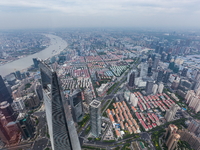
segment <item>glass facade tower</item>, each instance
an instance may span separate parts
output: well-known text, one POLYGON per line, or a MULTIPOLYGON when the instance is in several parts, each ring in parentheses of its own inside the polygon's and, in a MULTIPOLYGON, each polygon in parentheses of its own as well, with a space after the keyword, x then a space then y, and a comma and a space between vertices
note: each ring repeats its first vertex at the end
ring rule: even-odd
POLYGON ((101 102, 97 101, 98 100, 93 100, 90 104, 89 108, 90 110, 90 117, 91 131, 92 135, 96 137, 100 137, 99 136, 101 133, 101 102))
POLYGON ((51 142, 52 148, 54 150, 81 150, 80 144, 75 126, 74 127, 74 122, 72 118, 71 113, 68 106, 68 103, 63 94, 63 92, 56 72, 46 64, 43 61, 39 60, 39 64, 41 75, 43 92, 43 96, 45 105, 46 112, 46 116, 48 127, 51 142))

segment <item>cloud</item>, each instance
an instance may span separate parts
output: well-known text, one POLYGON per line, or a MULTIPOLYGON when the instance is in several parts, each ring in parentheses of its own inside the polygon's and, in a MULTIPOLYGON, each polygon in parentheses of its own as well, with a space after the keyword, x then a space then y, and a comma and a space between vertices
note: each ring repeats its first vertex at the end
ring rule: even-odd
POLYGON ((85 14, 101 13, 105 13, 110 12, 110 13, 125 12, 132 11, 133 9, 141 12, 147 9, 148 9, 149 12, 152 11, 156 13, 161 12, 171 13, 189 11, 193 11, 198 10, 199 2, 196 0, 55 0, 28 0, 30 1, 24 0, 18 0, 20 1, 12 0, 8 0, 4 1, 0 1, 0 6, 6 6, 7 8, 10 7, 9 11, 12 11, 12 8, 16 8, 17 7, 21 8, 25 7, 30 9, 31 10, 36 8, 41 10, 42 11, 46 10, 47 11, 56 11, 64 13, 85 14))
POLYGON ((121 26, 140 26, 144 25, 161 26, 165 25, 178 26, 182 25, 189 26, 194 26, 192 25, 200 26, 200 22, 196 21, 200 14, 199 8, 200 8, 200 0, 17 0, 2 0, 0 3, 0 19, 5 21, 0 24, 0 28, 14 25, 23 26, 43 26, 41 27, 49 26, 49 24, 56 26, 121 26), (21 23, 25 20, 30 20, 26 21, 25 25, 21 23))

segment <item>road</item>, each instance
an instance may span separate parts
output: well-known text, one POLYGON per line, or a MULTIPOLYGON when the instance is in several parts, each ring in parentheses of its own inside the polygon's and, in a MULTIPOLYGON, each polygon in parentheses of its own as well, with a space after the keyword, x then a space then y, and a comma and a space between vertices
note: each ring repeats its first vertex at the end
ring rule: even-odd
POLYGON ((3 148, 0 150, 12 150, 25 149, 30 149, 30 148, 33 143, 34 142, 30 142, 26 143, 22 143, 19 145, 13 145, 8 147, 10 148, 3 148))
POLYGON ((88 145, 89 146, 103 148, 108 149, 112 149, 119 146, 122 146, 126 143, 132 143, 130 142, 135 141, 139 138, 130 137, 125 139, 124 139, 110 143, 108 142, 102 142, 98 141, 90 142, 85 142, 84 145, 88 145))
POLYGON ((49 140, 45 138, 41 138, 43 139, 40 139, 34 142, 34 146, 33 146, 32 150, 43 150, 47 145, 49 140))

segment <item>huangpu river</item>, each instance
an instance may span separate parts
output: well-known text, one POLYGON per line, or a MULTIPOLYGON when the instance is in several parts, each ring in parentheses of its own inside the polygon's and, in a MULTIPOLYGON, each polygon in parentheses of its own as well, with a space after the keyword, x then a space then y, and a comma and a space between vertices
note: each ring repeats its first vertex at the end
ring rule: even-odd
POLYGON ((14 72, 18 70, 22 70, 27 68, 32 65, 33 65, 33 61, 32 58, 37 58, 46 59, 53 56, 57 54, 63 50, 67 47, 67 42, 65 41, 61 38, 57 36, 50 34, 45 35, 50 38, 50 43, 49 47, 48 47, 41 51, 37 53, 30 55, 27 56, 20 59, 14 61, 1 66, 0 67, 0 75, 3 76, 4 76, 10 73, 14 72))

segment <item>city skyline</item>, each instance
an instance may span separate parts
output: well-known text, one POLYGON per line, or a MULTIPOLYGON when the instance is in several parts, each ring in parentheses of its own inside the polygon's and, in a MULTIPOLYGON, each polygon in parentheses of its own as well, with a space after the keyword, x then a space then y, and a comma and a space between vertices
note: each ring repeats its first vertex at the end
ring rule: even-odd
POLYGON ((1 130, 0 137, 0 149, 23 149, 44 150, 71 149, 75 150, 92 148, 93 149, 132 149, 130 148, 156 150, 168 147, 170 150, 186 148, 196 150, 200 149, 200 80, 200 33, 174 30, 170 31, 150 30, 102 29, 59 29, 52 32, 45 30, 23 30, 4 32, 0 32, 0 84, 2 88, 0 92, 0 126, 1 130))
POLYGON ((99 2, 89 0, 85 1, 77 0, 73 1, 71 0, 67 0, 51 1, 53 0, 43 1, 36 0, 28 1, 22 0, 18 2, 16 1, 9 0, 7 1, 1 1, 0 4, 0 19, 3 20, 0 26, 0 29, 16 29, 39 28, 47 28, 70 27, 136 27, 173 28, 199 28, 200 23, 197 20, 200 14, 199 8, 200 6, 200 2, 196 0, 186 0, 182 1, 178 0, 171 1, 163 0, 156 1, 156 0, 143 1, 135 0, 134 1, 128 0, 124 1, 120 0, 113 1, 97 1, 99 2))

